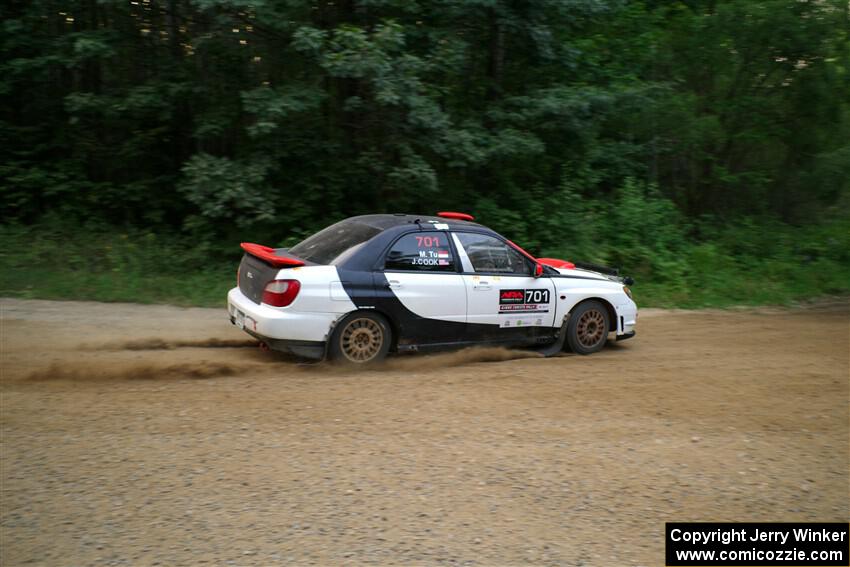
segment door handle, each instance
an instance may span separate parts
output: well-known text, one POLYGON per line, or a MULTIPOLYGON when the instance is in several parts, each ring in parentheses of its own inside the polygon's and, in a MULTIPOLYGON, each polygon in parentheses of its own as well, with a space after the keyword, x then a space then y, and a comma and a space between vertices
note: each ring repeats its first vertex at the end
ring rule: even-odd
POLYGON ((478 290, 487 290, 491 289, 491 287, 488 281, 480 281, 473 287, 478 290))
POLYGON ((387 284, 388 289, 389 288, 398 288, 402 287, 402 283, 397 280, 389 280, 387 284))

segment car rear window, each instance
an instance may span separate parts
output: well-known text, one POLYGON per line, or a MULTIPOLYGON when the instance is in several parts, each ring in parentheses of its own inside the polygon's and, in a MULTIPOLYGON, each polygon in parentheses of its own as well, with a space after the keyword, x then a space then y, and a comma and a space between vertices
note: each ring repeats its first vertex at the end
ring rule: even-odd
POLYGON ((328 227, 311 236, 289 249, 289 253, 309 262, 326 265, 335 263, 348 251, 363 244, 379 233, 381 229, 358 221, 344 220, 328 227))

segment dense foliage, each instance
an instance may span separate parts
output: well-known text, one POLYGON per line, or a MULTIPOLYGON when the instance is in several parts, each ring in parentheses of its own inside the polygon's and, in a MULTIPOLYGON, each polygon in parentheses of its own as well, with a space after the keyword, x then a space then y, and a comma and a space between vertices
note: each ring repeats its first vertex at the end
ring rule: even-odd
MULTIPOLYGON (((33 265, 52 256, 48 243, 69 246, 107 274, 128 270, 124 262, 101 264, 103 239, 147 249, 154 244, 176 264, 223 271, 239 239, 284 245, 338 218, 366 212, 465 210, 538 253, 621 265, 636 275, 652 297, 665 304, 699 305, 714 303, 704 283, 718 274, 737 282, 715 292, 727 302, 750 302, 848 290, 847 194, 850 175, 850 5, 844 0, 703 0, 630 2, 623 0, 344 0, 14 0, 3 5, 0 137, 0 202, 5 266, 33 265), (802 264, 830 272, 807 287, 785 279, 802 264), (43 242, 38 257, 8 250, 29 240, 43 242), (755 278, 785 291, 763 296, 755 278)), ((107 277, 100 292, 66 292, 72 296, 113 298, 107 277)), ((18 293, 22 286, 8 273, 0 293, 18 293)))

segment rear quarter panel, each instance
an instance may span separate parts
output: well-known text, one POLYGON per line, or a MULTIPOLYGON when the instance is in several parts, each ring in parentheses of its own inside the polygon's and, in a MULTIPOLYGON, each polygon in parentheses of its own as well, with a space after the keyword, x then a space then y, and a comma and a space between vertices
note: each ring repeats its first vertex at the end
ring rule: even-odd
POLYGON ((346 292, 336 266, 305 266, 280 270, 276 279, 295 279, 300 282, 301 288, 298 295, 291 305, 280 309, 303 312, 332 313, 343 314, 353 311, 356 307, 346 292))

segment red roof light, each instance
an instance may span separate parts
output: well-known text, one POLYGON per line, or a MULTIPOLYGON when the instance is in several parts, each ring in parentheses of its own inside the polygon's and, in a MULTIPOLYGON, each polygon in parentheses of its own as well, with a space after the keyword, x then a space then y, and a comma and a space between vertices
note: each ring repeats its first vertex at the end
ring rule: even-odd
POLYGON ((575 269, 575 265, 571 262, 565 260, 552 258, 537 258, 538 262, 545 265, 555 268, 566 269, 575 269))
POLYGON ((444 218, 459 220, 468 221, 473 221, 474 217, 468 214, 459 212, 438 212, 437 216, 444 218))

